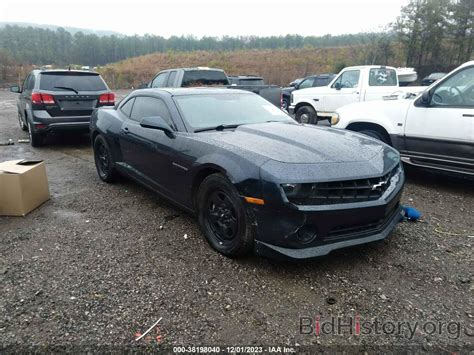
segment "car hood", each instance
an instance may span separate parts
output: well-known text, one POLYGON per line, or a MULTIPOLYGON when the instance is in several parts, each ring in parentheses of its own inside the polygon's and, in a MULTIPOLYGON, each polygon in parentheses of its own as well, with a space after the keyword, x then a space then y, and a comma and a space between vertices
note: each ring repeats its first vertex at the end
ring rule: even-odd
POLYGON ((233 131, 209 132, 204 133, 218 145, 237 148, 241 150, 248 151, 278 162, 298 164, 355 162, 368 161, 383 150, 385 145, 373 139, 348 131, 316 127, 316 126, 277 122, 268 123, 244 125, 237 128, 233 131))

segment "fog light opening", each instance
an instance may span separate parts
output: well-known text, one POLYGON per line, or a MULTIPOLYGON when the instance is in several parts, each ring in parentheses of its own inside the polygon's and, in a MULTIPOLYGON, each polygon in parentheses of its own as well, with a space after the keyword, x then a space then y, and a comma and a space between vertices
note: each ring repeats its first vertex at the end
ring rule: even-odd
POLYGON ((311 225, 305 225, 298 230, 296 234, 298 242, 302 244, 308 244, 315 240, 317 236, 317 232, 315 227, 311 225))

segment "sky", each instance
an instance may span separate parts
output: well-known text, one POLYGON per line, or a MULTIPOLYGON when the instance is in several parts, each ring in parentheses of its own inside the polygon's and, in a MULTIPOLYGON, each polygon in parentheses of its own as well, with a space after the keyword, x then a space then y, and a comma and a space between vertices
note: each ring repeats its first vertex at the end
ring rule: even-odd
POLYGON ((0 0, 0 22, 25 22, 92 29, 116 31, 128 35, 142 35, 146 33, 169 37, 173 35, 193 35, 199 38, 203 36, 220 37, 226 35, 254 35, 263 36, 293 34, 320 36, 328 33, 332 35, 370 31, 379 31, 386 25, 396 19, 402 6, 407 4, 409 0, 366 0, 362 1, 336 0, 207 0, 196 1, 184 0, 137 0, 133 1, 113 0, 53 0, 34 1, 16 0, 0 0))

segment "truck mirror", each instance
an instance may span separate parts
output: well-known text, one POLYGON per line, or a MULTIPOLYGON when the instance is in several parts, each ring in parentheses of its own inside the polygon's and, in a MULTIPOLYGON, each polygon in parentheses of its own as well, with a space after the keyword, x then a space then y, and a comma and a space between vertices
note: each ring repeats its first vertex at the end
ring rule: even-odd
POLYGON ((429 91, 430 90, 427 90, 423 92, 421 97, 421 101, 424 106, 429 106, 429 105, 431 101, 431 95, 429 91))
POLYGON ((340 83, 338 81, 334 86, 336 90, 341 90, 341 86, 342 87, 340 83))

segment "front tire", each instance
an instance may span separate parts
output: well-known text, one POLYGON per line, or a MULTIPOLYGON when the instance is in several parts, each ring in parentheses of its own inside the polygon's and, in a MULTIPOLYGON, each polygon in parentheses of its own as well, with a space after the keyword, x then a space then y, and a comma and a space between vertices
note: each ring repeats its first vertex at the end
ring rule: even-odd
POLYGON ((110 183, 116 181, 117 174, 112 157, 111 151, 109 146, 107 142, 103 136, 97 135, 94 141, 93 147, 94 153, 94 158, 97 171, 100 178, 102 181, 110 183))
POLYGON ((230 257, 239 257, 247 254, 252 250, 254 242, 254 230, 251 222, 252 218, 237 190, 227 178, 221 174, 217 173, 209 176, 202 182, 197 193, 197 206, 199 222, 202 231, 210 246, 224 255, 230 257))
POLYGON ((295 116, 296 121, 303 124, 317 124, 318 119, 316 111, 312 107, 308 106, 302 106, 296 111, 295 116))

